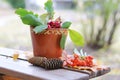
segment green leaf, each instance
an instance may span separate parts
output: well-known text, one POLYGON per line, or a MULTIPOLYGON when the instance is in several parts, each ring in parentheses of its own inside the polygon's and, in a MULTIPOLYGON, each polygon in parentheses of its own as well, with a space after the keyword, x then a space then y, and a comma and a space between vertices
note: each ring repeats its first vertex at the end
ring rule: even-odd
POLYGON ((36 32, 34 33, 39 33, 45 30, 46 28, 47 30, 47 25, 41 25, 37 26, 32 30, 36 32))
POLYGON ((83 36, 74 30, 69 29, 69 31, 70 37, 73 43, 78 46, 83 46, 84 44, 84 40, 83 36))
POLYGON ((60 42, 60 46, 63 50, 65 47, 66 38, 67 36, 63 34, 61 39, 60 42))
POLYGON ((16 10, 15 13, 19 15, 21 16, 19 17, 27 16, 25 15, 31 14, 36 15, 34 16, 38 17, 38 14, 34 14, 32 11, 28 11, 25 9, 20 8, 16 10))
POLYGON ((43 13, 40 17, 41 20, 43 24, 47 24, 48 20, 48 14, 46 12, 44 15, 43 13))
POLYGON ((54 14, 53 4, 52 0, 48 0, 44 5, 45 5, 45 9, 46 9, 49 15, 49 19, 52 19, 54 14))
POLYGON ((72 23, 67 21, 62 24, 62 28, 67 28, 67 30, 70 26, 71 24, 72 23))
POLYGON ((28 25, 35 26, 41 25, 42 23, 40 19, 41 18, 35 17, 37 16, 30 14, 28 14, 22 17, 21 18, 23 23, 28 25))

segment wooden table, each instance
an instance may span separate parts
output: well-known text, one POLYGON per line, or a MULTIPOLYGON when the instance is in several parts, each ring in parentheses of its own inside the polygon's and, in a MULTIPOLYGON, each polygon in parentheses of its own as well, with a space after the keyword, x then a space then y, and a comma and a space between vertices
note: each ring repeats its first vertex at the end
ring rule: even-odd
MULTIPOLYGON (((87 74, 73 71, 62 69, 50 70, 46 70, 42 68, 38 67, 32 65, 26 61, 25 62, 26 58, 25 55, 23 51, 19 51, 20 55, 19 58, 21 58, 16 61, 14 61, 12 57, 16 50, 4 48, 0 48, 0 73, 3 74, 19 78, 23 80, 89 80, 90 76, 87 74), (7 56, 9 57, 6 57, 7 56)), ((105 73, 107 73, 111 70, 109 70, 105 73)), ((94 77, 96 77, 101 75, 97 75, 94 77)))

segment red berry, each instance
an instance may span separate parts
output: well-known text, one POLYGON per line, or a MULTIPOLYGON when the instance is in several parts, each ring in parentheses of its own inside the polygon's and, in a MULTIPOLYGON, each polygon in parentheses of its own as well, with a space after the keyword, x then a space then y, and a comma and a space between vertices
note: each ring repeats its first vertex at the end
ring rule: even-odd
POLYGON ((52 26, 48 25, 48 29, 52 28, 50 27, 52 26))
POLYGON ((93 57, 91 56, 87 56, 86 59, 91 60, 93 60, 93 57))
POLYGON ((74 55, 74 58, 78 58, 80 57, 76 54, 72 54, 74 55))
POLYGON ((48 28, 50 27, 51 28, 60 28, 61 27, 61 23, 57 21, 51 21, 47 24, 49 25, 48 28))

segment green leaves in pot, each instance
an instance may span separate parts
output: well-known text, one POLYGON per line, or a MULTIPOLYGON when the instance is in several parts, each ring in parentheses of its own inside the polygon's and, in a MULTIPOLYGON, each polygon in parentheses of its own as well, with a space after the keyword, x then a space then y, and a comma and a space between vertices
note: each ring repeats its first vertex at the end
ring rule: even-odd
POLYGON ((54 13, 53 4, 52 0, 48 0, 44 5, 45 5, 45 9, 47 10, 47 13, 45 13, 39 16, 38 14, 35 14, 31 11, 29 11, 25 9, 20 8, 15 11, 15 13, 19 15, 23 23, 31 26, 34 27, 33 31, 34 29, 35 33, 39 33, 45 30, 46 28, 47 30, 47 22, 51 19, 53 19, 54 13))
POLYGON ((60 43, 60 46, 63 50, 65 48, 65 44, 67 35, 63 34, 62 35, 60 43))
POLYGON ((34 33, 39 33, 46 29, 47 29, 47 25, 39 25, 41 26, 37 26, 32 30, 36 32, 34 33))
POLYGON ((83 46, 84 44, 84 39, 82 35, 76 31, 74 30, 69 29, 69 34, 72 41, 75 45, 79 46, 83 46))
POLYGON ((53 19, 54 13, 53 3, 52 0, 48 0, 44 5, 45 5, 45 10, 47 10, 47 12, 49 15, 49 19, 53 19))
MULTIPOLYGON (((67 21, 62 24, 62 28, 64 28, 69 30, 69 34, 72 41, 75 45, 79 46, 83 46, 84 44, 84 39, 82 35, 76 31, 71 29, 68 29, 71 25, 71 22, 67 21)), ((64 48, 63 46, 66 44, 63 44, 65 41, 66 40, 64 36, 62 36, 61 43, 62 44, 61 47, 64 48)))
POLYGON ((22 9, 20 8, 16 10, 15 13, 19 15, 23 23, 28 25, 35 26, 41 25, 42 23, 40 19, 39 17, 38 19, 38 14, 35 14, 31 11, 27 11, 26 9, 22 9))
POLYGON ((30 14, 28 14, 22 17, 21 18, 23 23, 28 25, 35 26, 42 25, 42 23, 40 19, 41 18, 35 17, 37 16, 30 14))
POLYGON ((72 23, 67 21, 62 24, 62 28, 64 28, 68 29, 70 26, 71 24, 72 23))
POLYGON ((26 14, 31 14, 36 16, 37 18, 38 16, 38 14, 35 14, 31 11, 29 11, 25 9, 19 8, 20 9, 16 9, 15 13, 19 15, 21 17, 28 15, 26 14))
POLYGON ((34 29, 35 33, 39 33, 46 29, 47 29, 47 25, 48 15, 46 14, 42 14, 39 18, 39 15, 37 14, 35 14, 31 11, 30 11, 23 9, 20 8, 16 10, 15 13, 19 15, 23 23, 31 26, 34 27, 33 31, 34 29))

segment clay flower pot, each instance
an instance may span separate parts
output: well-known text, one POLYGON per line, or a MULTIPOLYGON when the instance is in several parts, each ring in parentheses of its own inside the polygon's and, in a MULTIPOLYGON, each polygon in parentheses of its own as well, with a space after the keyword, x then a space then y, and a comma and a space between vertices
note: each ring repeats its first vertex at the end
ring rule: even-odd
POLYGON ((49 29, 48 29, 40 33, 36 34, 35 33, 31 27, 31 35, 32 39, 33 49, 34 56, 38 56, 50 58, 57 58, 61 57, 62 53, 62 49, 63 50, 60 46, 60 41, 63 33, 64 34, 67 36, 67 29, 56 28, 54 29, 55 28, 49 29))

